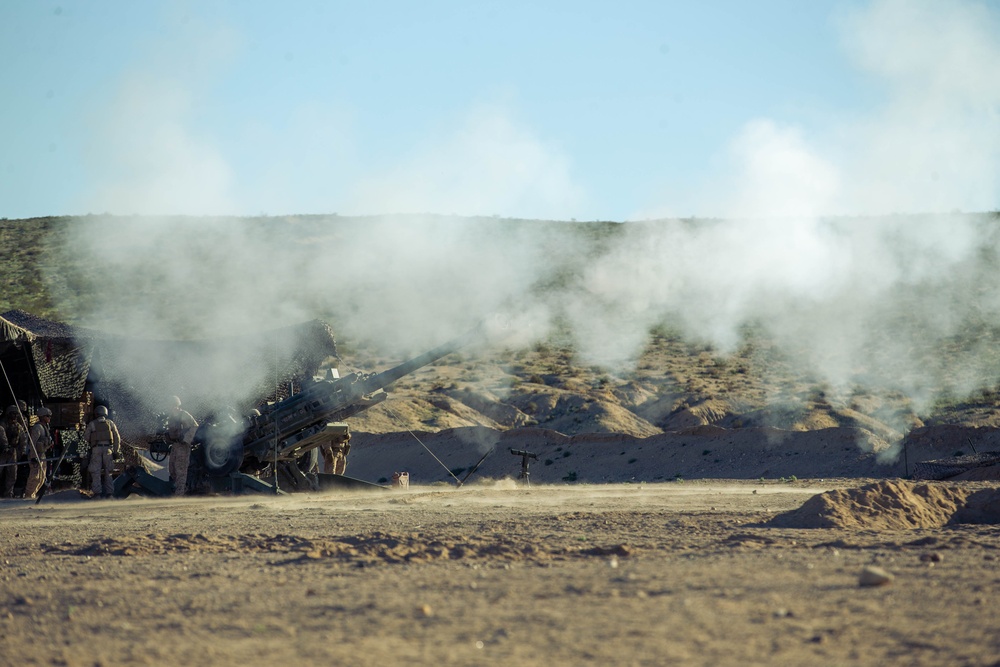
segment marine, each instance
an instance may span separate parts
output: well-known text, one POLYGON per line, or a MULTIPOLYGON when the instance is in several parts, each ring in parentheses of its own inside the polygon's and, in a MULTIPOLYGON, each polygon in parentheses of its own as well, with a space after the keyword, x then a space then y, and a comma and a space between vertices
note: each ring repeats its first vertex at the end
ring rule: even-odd
POLYGON ((8 406, 0 423, 0 497, 13 498, 19 458, 23 459, 27 444, 27 436, 22 423, 21 412, 17 404, 8 406))
POLYGON ((25 498, 35 498, 44 484, 47 466, 46 462, 47 454, 52 447, 54 443, 49 426, 51 420, 52 412, 49 408, 41 407, 37 412, 38 421, 30 427, 28 434, 31 446, 28 453, 30 466, 29 474, 25 490, 25 498))
POLYGON ((167 420, 167 427, 166 440, 170 444, 169 467, 169 476, 174 485, 174 492, 178 497, 186 494, 188 468, 193 440, 198 427, 198 423, 191 414, 181 408, 182 404, 180 397, 174 396, 171 400, 171 410, 167 420))
POLYGON ((333 474, 344 475, 346 470, 347 456, 350 451, 351 446, 349 440, 329 442, 322 445, 319 447, 323 459, 322 472, 328 474, 333 474))
POLYGON ((99 404, 94 410, 95 419, 89 422, 84 431, 84 439, 90 446, 90 462, 88 468, 91 477, 92 497, 110 498, 113 493, 112 473, 113 459, 120 457, 121 445, 121 440, 117 427, 113 421, 108 418, 108 408, 99 404))

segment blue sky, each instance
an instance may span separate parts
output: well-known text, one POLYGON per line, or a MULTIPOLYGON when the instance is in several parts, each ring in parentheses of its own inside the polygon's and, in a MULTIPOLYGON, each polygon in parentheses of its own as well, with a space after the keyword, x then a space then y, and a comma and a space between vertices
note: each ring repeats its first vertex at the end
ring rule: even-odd
POLYGON ((1000 2, 847 1, 573 2, 409 2, 0 0, 0 218, 97 213, 189 214, 430 213, 537 218, 626 220, 665 216, 782 216, 1000 209, 1000 2))

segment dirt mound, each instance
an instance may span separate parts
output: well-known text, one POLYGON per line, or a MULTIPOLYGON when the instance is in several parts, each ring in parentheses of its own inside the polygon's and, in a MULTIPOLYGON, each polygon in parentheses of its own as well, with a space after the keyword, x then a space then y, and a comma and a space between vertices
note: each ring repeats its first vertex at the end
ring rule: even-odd
POLYGON ((585 393, 547 386, 534 386, 531 391, 521 391, 511 396, 510 404, 542 426, 569 435, 580 433, 600 432, 623 433, 639 437, 644 437, 660 433, 660 429, 608 397, 605 393, 585 393))
POLYGON ((913 483, 902 481, 883 481, 857 488, 832 490, 813 497, 797 509, 777 516, 768 524, 773 527, 796 528, 830 528, 891 530, 940 527, 950 523, 1000 523, 1000 488, 981 488, 955 484, 913 483))
POLYGON ((658 424, 666 431, 676 431, 703 425, 719 424, 734 417, 734 412, 731 405, 726 401, 718 399, 708 399, 695 405, 681 408, 664 419, 658 424))
POLYGON ((430 396, 430 400, 413 397, 400 397, 377 406, 351 418, 350 425, 352 431, 362 431, 372 433, 391 433, 413 431, 443 430, 463 427, 480 426, 499 428, 498 424, 486 416, 447 396, 437 394, 430 396))

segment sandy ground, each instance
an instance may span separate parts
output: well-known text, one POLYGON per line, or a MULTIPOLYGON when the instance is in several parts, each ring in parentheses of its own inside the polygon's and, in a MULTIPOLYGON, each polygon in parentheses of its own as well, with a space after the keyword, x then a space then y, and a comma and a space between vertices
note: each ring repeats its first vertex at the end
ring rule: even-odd
POLYGON ((436 486, 397 491, 260 496, 80 501, 73 492, 58 493, 38 505, 20 500, 0 503, 3 542, 0 550, 0 663, 23 665, 519 664, 724 665, 979 665, 1000 664, 1000 529, 994 524, 891 531, 772 528, 765 524, 779 513, 795 509, 822 490, 859 486, 858 479, 786 484, 724 481, 621 485, 553 485, 516 488, 510 480, 455 489, 436 486), (861 570, 875 563, 896 577, 886 586, 860 587, 861 570))

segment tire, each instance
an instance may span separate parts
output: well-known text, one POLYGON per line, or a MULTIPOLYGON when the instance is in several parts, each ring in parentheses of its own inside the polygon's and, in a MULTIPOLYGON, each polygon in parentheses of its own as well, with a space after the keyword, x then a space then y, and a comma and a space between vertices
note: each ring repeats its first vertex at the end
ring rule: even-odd
POLYGON ((241 439, 235 438, 209 438, 201 443, 199 449, 201 453, 200 458, 207 475, 213 477, 222 477, 238 470, 243 462, 244 451, 241 439))

